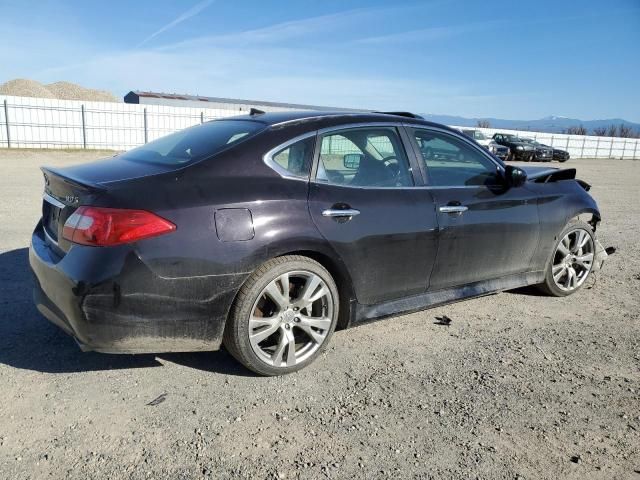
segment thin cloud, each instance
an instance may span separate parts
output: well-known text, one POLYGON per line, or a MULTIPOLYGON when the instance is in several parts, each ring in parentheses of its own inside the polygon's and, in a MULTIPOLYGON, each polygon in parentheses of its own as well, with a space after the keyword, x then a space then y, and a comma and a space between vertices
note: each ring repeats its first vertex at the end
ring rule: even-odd
POLYGON ((165 25, 155 32, 150 35, 137 45, 137 48, 145 44, 152 39, 176 26, 177 25, 197 15, 205 9, 216 0, 203 0, 186 11, 180 15, 172 21, 165 25))
POLYGON ((353 9, 335 13, 287 21, 259 28, 215 35, 209 35, 197 37, 161 46, 157 50, 171 50, 186 47, 193 47, 199 45, 218 45, 223 44, 236 46, 253 44, 260 45, 287 42, 295 38, 309 37, 313 38, 322 35, 326 37, 329 33, 346 35, 352 32, 351 28, 361 25, 369 25, 382 15, 387 15, 391 13, 399 13, 407 11, 411 7, 400 7, 394 6, 393 8, 385 7, 373 7, 353 9))
POLYGON ((376 44, 399 43, 422 41, 431 41, 449 38, 474 32, 488 30, 505 23, 501 21, 489 21, 487 22, 451 26, 435 27, 430 27, 419 29, 376 36, 367 37, 356 40, 355 43, 366 44, 376 44))

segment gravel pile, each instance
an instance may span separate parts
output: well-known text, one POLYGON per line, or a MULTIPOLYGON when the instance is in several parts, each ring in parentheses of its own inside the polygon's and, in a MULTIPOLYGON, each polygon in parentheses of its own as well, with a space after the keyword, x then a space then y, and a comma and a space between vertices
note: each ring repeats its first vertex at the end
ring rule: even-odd
POLYGON ((109 92, 87 88, 81 86, 73 83, 62 81, 53 83, 46 85, 30 79, 15 79, 6 82, 0 85, 0 94, 16 96, 46 98, 52 98, 66 100, 80 100, 110 102, 119 102, 118 98, 109 92))

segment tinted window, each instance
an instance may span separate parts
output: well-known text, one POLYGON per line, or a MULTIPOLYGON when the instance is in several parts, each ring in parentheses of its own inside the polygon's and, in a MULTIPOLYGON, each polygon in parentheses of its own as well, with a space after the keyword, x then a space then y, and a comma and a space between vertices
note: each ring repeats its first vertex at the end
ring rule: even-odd
POLYGON ((466 142, 451 135, 427 130, 415 130, 415 137, 427 169, 429 178, 429 183, 436 186, 455 186, 488 185, 496 184, 498 180, 496 173, 497 168, 495 164, 466 142))
POLYGON ((299 141, 290 145, 276 153, 272 157, 273 161, 286 170, 288 174, 299 177, 308 177, 309 173, 315 140, 315 136, 299 141))
POLYGON ((381 127, 346 130, 326 135, 322 138, 320 156, 316 180, 339 185, 380 187, 400 187, 413 185, 409 164, 400 139, 395 129, 381 127))
POLYGON ((203 159, 220 151, 230 146, 235 145, 264 129, 265 125, 259 122, 236 120, 221 120, 206 123, 177 132, 161 138, 122 154, 121 158, 134 161, 172 165, 188 164, 203 159))

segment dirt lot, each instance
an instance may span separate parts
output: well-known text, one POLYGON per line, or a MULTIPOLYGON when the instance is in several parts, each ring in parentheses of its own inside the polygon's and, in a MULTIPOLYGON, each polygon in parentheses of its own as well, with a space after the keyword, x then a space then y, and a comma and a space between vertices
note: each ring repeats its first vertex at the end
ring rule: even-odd
POLYGON ((640 229, 640 162, 571 160, 567 165, 578 167, 579 177, 591 183, 605 220, 598 233, 604 245, 618 248, 601 273, 576 295, 562 299, 544 298, 529 291, 509 292, 392 319, 336 333, 326 354, 307 370, 282 378, 257 378, 236 364, 226 352, 145 356, 114 356, 80 352, 72 340, 41 317, 31 303, 27 250, 31 230, 39 215, 42 185, 39 164, 65 165, 98 157, 97 153, 0 151, 0 222, 0 478, 157 478, 499 478, 514 479, 567 478, 640 479, 640 229), (444 314, 454 319, 450 327, 435 325, 435 317, 444 314), (163 393, 166 400, 153 407, 146 405, 163 393))

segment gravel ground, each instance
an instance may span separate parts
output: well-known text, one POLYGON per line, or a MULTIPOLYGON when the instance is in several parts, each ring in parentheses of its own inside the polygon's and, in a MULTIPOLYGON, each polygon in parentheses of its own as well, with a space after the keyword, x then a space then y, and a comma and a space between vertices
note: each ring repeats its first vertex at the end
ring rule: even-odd
POLYGON ((636 239, 640 228, 640 162, 572 160, 566 165, 578 167, 579 177, 592 184, 604 218, 599 234, 604 245, 618 247, 601 272, 577 295, 560 299, 542 297, 529 290, 504 293, 387 320, 337 333, 326 353, 303 372, 280 378, 257 378, 238 365, 224 351, 211 353, 116 356, 80 352, 73 341, 39 315, 31 303, 26 251, 31 230, 39 215, 42 181, 37 167, 42 164, 65 165, 101 156, 95 152, 5 151, 0 151, 2 193, 0 253, 0 478, 173 478, 495 478, 518 479, 565 478, 640 479, 640 245, 636 239), (444 314, 454 319, 449 327, 435 324, 435 317, 444 314))

